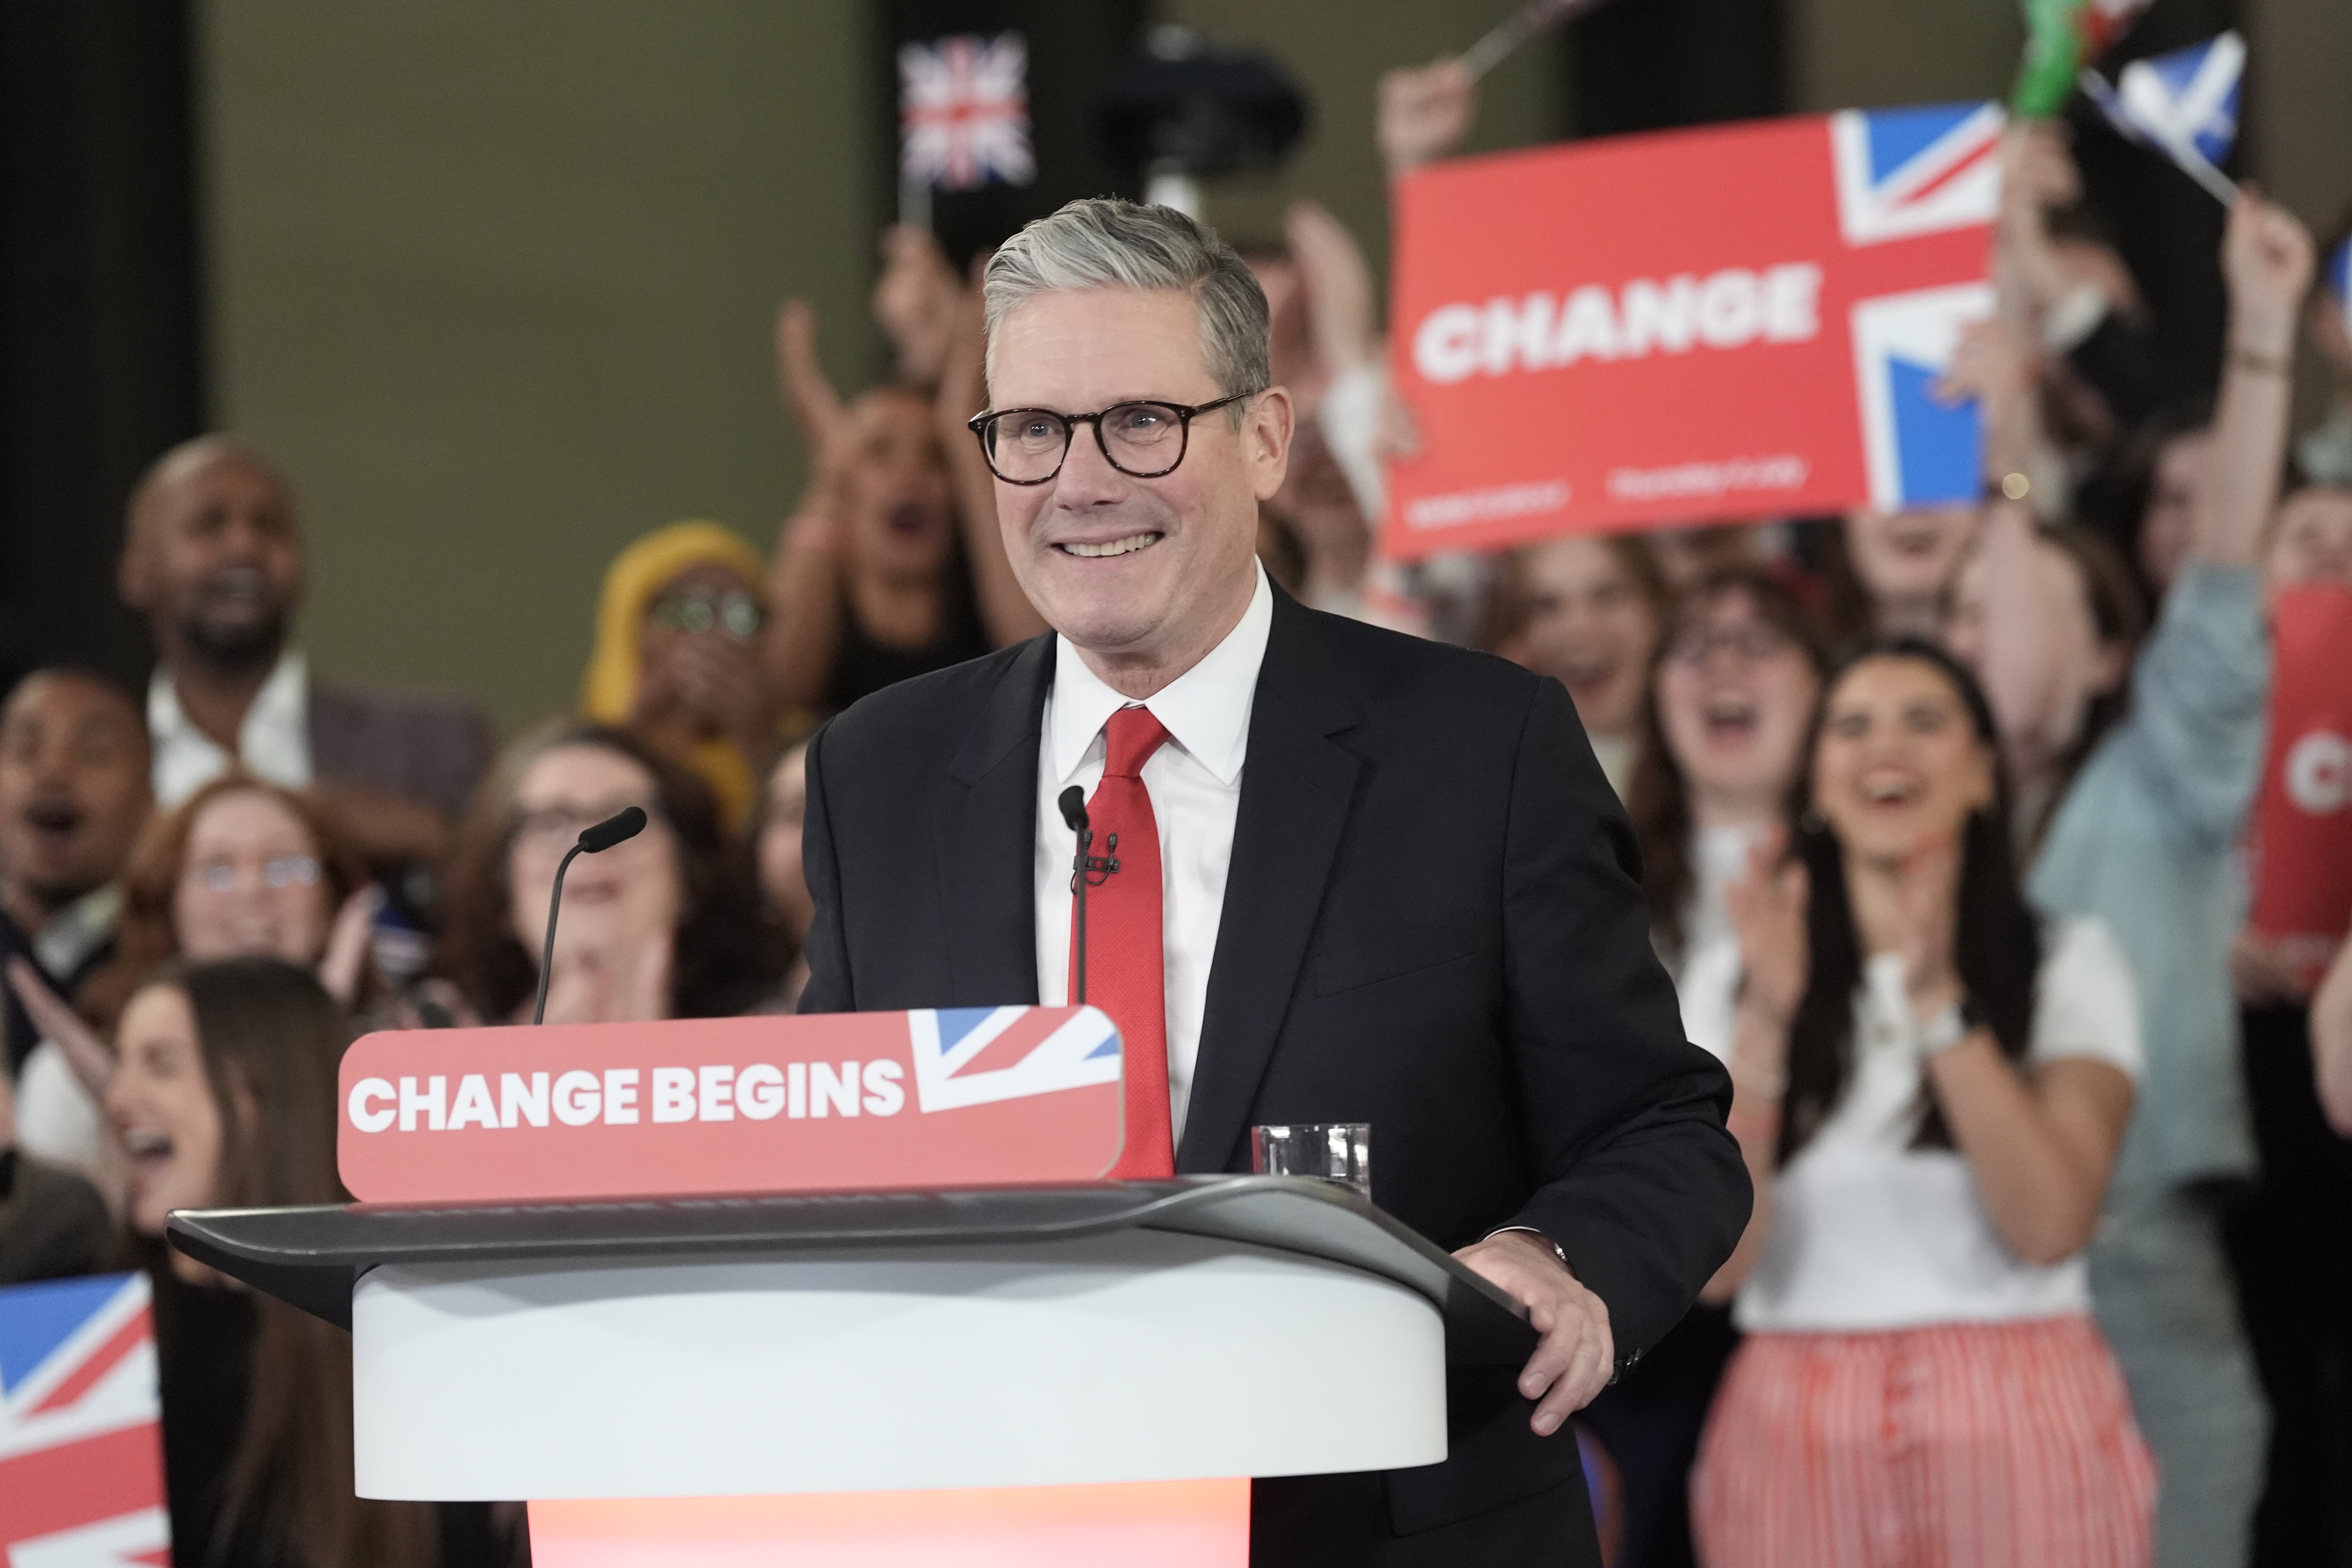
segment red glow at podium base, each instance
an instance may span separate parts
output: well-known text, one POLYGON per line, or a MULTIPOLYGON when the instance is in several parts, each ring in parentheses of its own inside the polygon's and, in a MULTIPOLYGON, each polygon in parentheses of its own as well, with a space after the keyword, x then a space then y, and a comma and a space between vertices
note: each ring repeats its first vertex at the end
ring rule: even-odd
POLYGON ((711 1499, 532 1501, 529 1506, 532 1560, 537 1568, 646 1568, 689 1563, 702 1568, 741 1568, 787 1562, 799 1568, 1092 1568, 1115 1562, 1124 1568, 1244 1568, 1247 1559, 1250 1482, 1235 1479, 1132 1484, 711 1499))

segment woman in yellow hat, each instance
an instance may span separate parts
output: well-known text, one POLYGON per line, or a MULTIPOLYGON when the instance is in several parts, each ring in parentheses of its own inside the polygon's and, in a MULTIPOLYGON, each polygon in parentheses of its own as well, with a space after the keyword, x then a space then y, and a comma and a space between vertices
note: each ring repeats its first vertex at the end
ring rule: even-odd
POLYGON ((598 611, 596 641, 583 682, 581 710, 590 721, 632 729, 697 771, 712 788, 730 832, 744 825, 753 803, 758 768, 775 746, 778 715, 761 666, 761 636, 767 618, 766 563, 749 542, 715 521, 684 521, 651 531, 620 552, 605 573, 598 611))

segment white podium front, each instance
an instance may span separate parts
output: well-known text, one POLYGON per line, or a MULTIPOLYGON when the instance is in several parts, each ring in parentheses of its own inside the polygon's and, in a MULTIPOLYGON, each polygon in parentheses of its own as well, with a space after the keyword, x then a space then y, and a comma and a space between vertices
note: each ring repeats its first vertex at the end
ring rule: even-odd
POLYGON ((1446 1455, 1444 1369, 1448 1360, 1517 1364, 1533 1342, 1515 1303, 1346 1189, 1299 1178, 1223 1177, 996 1191, 436 1209, 333 1208, 175 1214, 171 1238, 189 1255, 352 1330, 358 1489, 384 1499, 530 1499, 535 1563, 616 1568, 643 1562, 1241 1563, 1247 1553, 1247 1477, 1432 1465, 1446 1455))

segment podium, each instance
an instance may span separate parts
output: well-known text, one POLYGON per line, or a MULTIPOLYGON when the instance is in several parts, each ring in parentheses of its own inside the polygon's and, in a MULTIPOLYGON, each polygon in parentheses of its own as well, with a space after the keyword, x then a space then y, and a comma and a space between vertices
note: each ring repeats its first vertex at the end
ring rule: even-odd
POLYGON ((658 1563, 848 1565, 1242 1564, 1247 1557, 1248 1478, 1420 1467, 1446 1457, 1446 1365, 1521 1365, 1536 1338, 1515 1301, 1351 1191, 1313 1179, 1237 1176, 872 1194, 415 1207, 368 1205, 173 1214, 169 1236, 190 1257, 352 1331, 357 1488, 365 1497, 425 1500, 527 1499, 541 1568, 631 1568, 658 1563))

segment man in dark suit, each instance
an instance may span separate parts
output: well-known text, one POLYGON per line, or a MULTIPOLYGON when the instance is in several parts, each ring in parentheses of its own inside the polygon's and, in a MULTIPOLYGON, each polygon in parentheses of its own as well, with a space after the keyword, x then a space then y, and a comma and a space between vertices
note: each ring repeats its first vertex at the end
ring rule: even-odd
POLYGON ((1526 1303, 1541 1342, 1517 1379, 1456 1372, 1449 1385, 1450 1458, 1423 1469, 1261 1481, 1253 1494, 1255 1563, 1542 1565, 1598 1561, 1569 1415, 1672 1325, 1734 1245, 1749 1210, 1746 1172, 1722 1121, 1729 1084, 1713 1059, 1684 1041, 1672 986, 1652 953, 1628 828, 1559 686, 1485 656, 1417 641, 1305 609, 1270 586, 1254 559, 1257 505, 1281 484, 1293 424, 1288 394, 1267 385, 1265 299, 1229 247, 1169 209, 1089 200, 1032 225, 997 254, 987 275, 992 412, 977 419, 1013 569, 1055 634, 877 693, 830 724, 810 749, 805 858, 816 906, 804 1012, 1064 1001, 1068 992, 1071 844, 1055 801, 1076 784, 1119 868, 1089 893, 1087 994, 1118 1023, 1127 1046, 1128 1175, 1247 1170, 1253 1123, 1369 1121, 1375 1200, 1526 1303))
POLYGON ((131 501, 118 584, 125 602, 146 616, 160 660, 146 701, 158 802, 167 809, 231 765, 313 794, 353 847, 378 867, 436 863, 491 759, 494 739, 486 719, 468 703, 443 697, 349 685, 314 678, 289 638, 305 581, 302 540, 292 490, 272 465, 242 442, 214 435, 185 443, 163 455, 143 477, 131 501))

